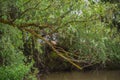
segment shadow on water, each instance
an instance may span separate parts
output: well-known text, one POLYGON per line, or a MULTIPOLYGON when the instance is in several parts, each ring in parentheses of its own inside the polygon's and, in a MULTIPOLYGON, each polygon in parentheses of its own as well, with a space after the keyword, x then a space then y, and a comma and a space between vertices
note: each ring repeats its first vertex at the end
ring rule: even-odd
POLYGON ((41 80, 120 80, 120 70, 116 71, 95 71, 81 72, 67 72, 53 73, 46 75, 43 76, 42 75, 41 80))

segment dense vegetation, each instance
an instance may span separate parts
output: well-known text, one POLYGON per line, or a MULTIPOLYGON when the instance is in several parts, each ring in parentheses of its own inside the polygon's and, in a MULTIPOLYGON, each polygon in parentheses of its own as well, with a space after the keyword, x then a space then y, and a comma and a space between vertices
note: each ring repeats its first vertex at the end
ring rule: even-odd
POLYGON ((76 68, 81 70, 82 69, 88 68, 92 66, 92 68, 96 67, 103 68, 120 68, 120 30, 120 7, 119 0, 35 0, 0 0, 0 80, 37 80, 36 75, 42 72, 49 71, 68 70, 76 68))

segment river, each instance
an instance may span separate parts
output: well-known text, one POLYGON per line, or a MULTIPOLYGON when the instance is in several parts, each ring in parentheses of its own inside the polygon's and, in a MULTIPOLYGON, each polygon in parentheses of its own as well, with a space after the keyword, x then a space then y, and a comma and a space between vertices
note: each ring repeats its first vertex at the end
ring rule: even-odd
POLYGON ((61 72, 53 73, 46 75, 42 76, 40 80, 120 80, 120 70, 113 70, 109 71, 88 71, 74 72, 76 71, 72 72, 61 72))

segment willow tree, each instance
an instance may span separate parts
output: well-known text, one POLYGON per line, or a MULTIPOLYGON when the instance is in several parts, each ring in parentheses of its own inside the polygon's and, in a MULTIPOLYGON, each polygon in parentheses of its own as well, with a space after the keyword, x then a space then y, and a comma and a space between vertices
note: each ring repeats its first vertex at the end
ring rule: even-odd
MULTIPOLYGON (((116 32, 116 28, 110 29, 112 23, 111 23, 114 17, 113 15, 115 10, 118 10, 118 6, 117 4, 107 3, 103 3, 99 0, 48 0, 35 0, 37 1, 31 0, 8 0, 4 1, 1 1, 1 5, 2 5, 6 4, 6 6, 1 8, 0 21, 1 23, 5 25, 9 25, 19 29, 27 34, 31 34, 34 39, 35 40, 39 38, 41 40, 49 45, 56 54, 57 55, 69 62, 73 65, 80 69, 83 69, 78 65, 76 63, 84 65, 82 66, 84 67, 89 66, 93 64, 100 63, 104 63, 110 59, 111 55, 113 56, 114 54, 118 56, 119 59, 119 45, 116 43, 119 43, 119 37, 115 33, 116 32), (55 35, 53 34, 57 34, 58 40, 58 45, 56 46, 50 42, 52 41, 45 38, 47 36, 55 35), (113 47, 107 47, 111 45, 113 45, 113 47), (114 52, 115 48, 116 49, 118 50, 114 52), (116 35, 116 37, 114 37, 114 33, 116 35), (44 31, 44 36, 43 35, 42 37, 43 33, 44 31), (10 3, 8 6, 8 2, 10 3)), ((36 42, 38 42, 37 41, 33 41, 36 42)), ((34 51, 33 54, 34 56, 34 51)))

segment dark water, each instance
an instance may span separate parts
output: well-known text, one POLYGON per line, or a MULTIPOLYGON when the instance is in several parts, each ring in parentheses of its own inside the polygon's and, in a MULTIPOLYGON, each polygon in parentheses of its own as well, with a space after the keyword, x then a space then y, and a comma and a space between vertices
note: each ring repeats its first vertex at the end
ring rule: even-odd
POLYGON ((40 78, 42 79, 39 80, 120 80, 120 70, 116 71, 96 71, 82 72, 64 72, 56 73, 52 73, 48 75, 46 75, 40 78))

